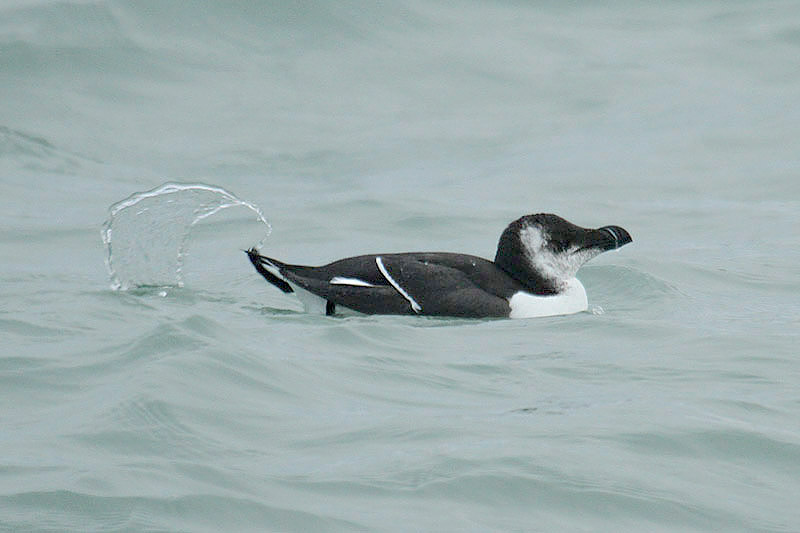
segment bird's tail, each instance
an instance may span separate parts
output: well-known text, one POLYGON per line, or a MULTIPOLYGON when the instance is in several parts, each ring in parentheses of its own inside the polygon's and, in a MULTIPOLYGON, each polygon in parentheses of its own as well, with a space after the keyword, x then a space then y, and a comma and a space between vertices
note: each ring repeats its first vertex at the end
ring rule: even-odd
POLYGON ((285 265, 279 261, 260 255, 254 247, 246 251, 250 260, 257 272, 261 274, 266 280, 281 290, 286 293, 290 293, 294 292, 291 285, 279 276, 281 268, 285 265), (269 270, 274 269, 275 273, 269 270))

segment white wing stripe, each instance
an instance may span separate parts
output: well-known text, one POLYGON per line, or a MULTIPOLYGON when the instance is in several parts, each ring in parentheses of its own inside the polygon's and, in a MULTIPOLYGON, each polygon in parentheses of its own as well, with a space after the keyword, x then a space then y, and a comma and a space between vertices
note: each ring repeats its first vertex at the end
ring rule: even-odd
POLYGON ((374 287, 375 285, 357 278, 352 278, 336 276, 331 279, 329 283, 335 285, 346 285, 351 286, 370 287, 374 287))
POLYGON ((423 310, 416 301, 393 279, 384 266, 380 255, 375 259, 378 268, 382 275, 410 304, 415 313, 419 313, 423 310))

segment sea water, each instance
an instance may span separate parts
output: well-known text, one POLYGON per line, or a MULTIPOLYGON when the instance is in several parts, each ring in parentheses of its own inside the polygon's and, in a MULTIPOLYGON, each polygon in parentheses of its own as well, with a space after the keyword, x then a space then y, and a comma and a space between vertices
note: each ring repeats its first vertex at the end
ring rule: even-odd
POLYGON ((324 2, 7 1, 0 10, 0 530, 37 531, 799 531, 800 481, 800 5, 794 2, 324 2), (594 259, 579 272, 592 312, 529 320, 473 320, 414 317, 323 317, 304 314, 297 300, 276 290, 255 273, 242 250, 258 244, 271 256, 298 264, 320 264, 359 253, 450 251, 493 257, 499 234, 510 220, 535 212, 554 212, 581 226, 622 225, 634 243, 594 259), (128 229, 129 256, 110 261, 104 236, 118 202, 168 183, 197 184, 232 195, 203 197, 197 205, 228 206, 200 219, 182 203, 128 229))

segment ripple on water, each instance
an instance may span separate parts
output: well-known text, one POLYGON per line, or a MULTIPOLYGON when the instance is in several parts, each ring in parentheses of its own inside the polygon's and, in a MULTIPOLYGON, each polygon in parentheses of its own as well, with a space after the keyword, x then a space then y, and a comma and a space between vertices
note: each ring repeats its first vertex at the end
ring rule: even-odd
POLYGON ((33 522, 54 530, 71 530, 79 523, 82 530, 171 530, 175 531, 196 530, 225 530, 256 531, 266 527, 270 530, 315 531, 344 531, 365 530, 356 522, 339 519, 334 516, 298 510, 286 497, 283 505, 269 504, 248 495, 231 495, 195 493, 164 493, 156 487, 151 487, 142 495, 124 494, 109 496, 71 490, 41 491, 18 493, 0 497, 0 501, 14 510, 4 523, 12 528, 18 525, 24 528, 33 522))

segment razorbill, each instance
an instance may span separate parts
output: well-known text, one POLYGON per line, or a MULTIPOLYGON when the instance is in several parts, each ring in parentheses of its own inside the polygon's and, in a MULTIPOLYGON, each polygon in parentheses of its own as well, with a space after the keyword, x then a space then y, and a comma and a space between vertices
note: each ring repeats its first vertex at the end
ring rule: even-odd
POLYGON ((391 253, 350 257, 317 267, 287 264, 259 254, 255 247, 246 252, 255 268, 265 279, 286 293, 296 293, 308 311, 319 311, 329 315, 345 309, 368 314, 412 314, 460 317, 498 317, 525 318, 569 314, 584 311, 589 307, 585 290, 575 274, 585 262, 605 251, 616 249, 632 241, 630 234, 620 226, 606 226, 596 229, 579 227, 553 214, 525 215, 510 223, 500 237, 494 261, 470 255, 440 252, 391 253))

